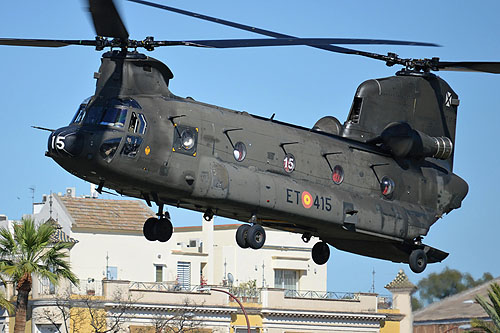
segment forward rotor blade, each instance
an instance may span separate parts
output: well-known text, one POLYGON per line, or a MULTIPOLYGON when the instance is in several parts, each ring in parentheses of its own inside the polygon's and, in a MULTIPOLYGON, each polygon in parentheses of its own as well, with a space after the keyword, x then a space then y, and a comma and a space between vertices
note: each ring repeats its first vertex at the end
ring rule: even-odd
POLYGON ((279 38, 271 39, 236 39, 214 40, 202 40, 180 41, 155 41, 154 46, 166 46, 179 45, 203 47, 220 48, 258 47, 265 46, 278 46, 297 45, 320 46, 326 46, 330 44, 371 44, 394 45, 412 45, 435 46, 435 44, 403 41, 388 40, 368 39, 331 38, 279 38))
POLYGON ((439 61, 438 66, 439 70, 450 71, 454 71, 477 72, 483 72, 487 73, 500 74, 500 62, 466 62, 462 61, 458 62, 447 62, 439 61))
POLYGON ((4 38, 0 38, 0 45, 18 46, 41 47, 62 47, 70 45, 74 45, 95 46, 96 44, 96 40, 59 40, 37 39, 20 39, 4 38))
POLYGON ((118 38, 124 41, 128 39, 129 35, 121 18, 114 4, 113 0, 88 0, 89 6, 89 10, 91 14, 96 32, 97 36, 118 38))
MULTIPOLYGON (((271 37, 278 38, 296 38, 296 37, 271 31, 229 21, 192 12, 172 7, 154 3, 148 1, 140 0, 127 0, 129 1, 169 11, 188 16, 197 18, 199 19, 216 23, 259 34, 271 37)), ((363 55, 365 52, 357 50, 346 48, 330 45, 323 45, 321 46, 311 46, 313 47, 339 53, 348 54, 356 54, 363 55)))

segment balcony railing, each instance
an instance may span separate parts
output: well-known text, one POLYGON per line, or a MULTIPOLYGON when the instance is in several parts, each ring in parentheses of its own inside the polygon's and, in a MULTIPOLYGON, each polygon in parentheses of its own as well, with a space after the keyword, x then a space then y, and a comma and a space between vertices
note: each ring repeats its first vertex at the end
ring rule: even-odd
POLYGON ((392 296, 384 295, 378 295, 377 300, 378 309, 392 309, 393 307, 392 296))
POLYGON ((78 286, 71 285, 71 293, 73 294, 82 295, 97 296, 101 296, 103 295, 102 290, 102 281, 98 281, 91 279, 87 279, 89 280, 80 280, 78 286))
MULTIPOLYGON (((128 289, 132 291, 145 291, 171 293, 201 293, 200 288, 208 286, 192 285, 182 285, 174 281, 169 281, 165 282, 129 282, 128 289)), ((359 301, 360 297, 359 293, 323 291, 299 290, 284 290, 284 297, 287 298, 335 300, 350 301, 359 301)), ((103 286, 102 281, 95 281, 90 279, 88 280, 81 280, 78 286, 71 285, 70 294, 98 296, 103 296, 103 286)), ((228 290, 242 302, 251 303, 261 303, 262 297, 262 290, 257 288, 246 288, 232 287, 228 290)), ((388 309, 392 308, 392 296, 378 295, 377 299, 378 309, 388 309)), ((49 295, 54 294, 54 290, 50 284, 41 282, 40 287, 40 294, 45 295, 49 295)), ((228 287, 218 287, 222 289, 228 287)))
POLYGON ((340 300, 346 300, 359 301, 359 294, 346 292, 327 292, 311 291, 289 290, 285 290, 285 298, 292 298, 313 299, 317 299, 340 300))
POLYGON ((233 295, 237 297, 240 301, 250 303, 260 303, 261 301, 261 289, 251 288, 247 288, 231 287, 229 290, 233 295))
POLYGON ((186 292, 191 293, 189 292, 195 293, 199 292, 200 285, 184 285, 174 282, 132 282, 128 285, 130 290, 146 291, 173 292, 186 292))

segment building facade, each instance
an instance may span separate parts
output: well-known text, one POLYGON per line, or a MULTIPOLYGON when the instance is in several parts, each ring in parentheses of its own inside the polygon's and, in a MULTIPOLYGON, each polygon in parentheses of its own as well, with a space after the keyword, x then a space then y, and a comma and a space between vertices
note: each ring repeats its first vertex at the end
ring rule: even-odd
POLYGON ((401 324, 409 314, 397 309, 381 306, 381 298, 374 294, 328 292, 326 265, 318 266, 312 261, 310 252, 314 241, 305 244, 298 234, 268 229, 266 244, 261 250, 241 249, 236 245, 235 234, 238 224, 214 225, 213 221, 202 221, 200 226, 175 228, 172 238, 165 243, 147 241, 142 234, 142 226, 145 220, 155 214, 144 204, 136 200, 103 200, 90 197, 77 197, 71 189, 64 195, 50 195, 34 209, 36 222, 54 221, 58 227, 58 239, 73 243, 70 253, 71 268, 81 281, 77 287, 65 282, 56 287, 46 281, 34 279, 30 315, 30 331, 47 333, 56 331, 81 332, 96 332, 96 326, 114 327, 114 332, 161 332, 160 327, 183 327, 185 332, 247 332, 247 318, 253 332, 268 333, 355 332, 403 332, 401 324), (245 314, 237 301, 241 301, 245 314))
POLYGON ((71 262, 74 270, 84 284, 98 282, 104 279, 149 282, 161 282, 179 284, 186 288, 192 285, 208 284, 213 285, 224 285, 254 282, 257 287, 274 288, 284 288, 290 290, 310 290, 326 292, 326 265, 316 265, 311 258, 311 249, 314 242, 304 243, 299 234, 266 229, 267 239, 266 244, 261 250, 241 249, 235 243, 235 232, 240 224, 218 225, 202 220, 200 226, 175 228, 171 239, 165 243, 147 241, 142 234, 142 227, 145 220, 155 214, 144 204, 136 200, 105 200, 90 198, 79 198, 69 195, 63 196, 51 195, 35 216, 36 222, 43 222, 51 218, 57 220, 63 231, 78 242, 71 251, 71 262))

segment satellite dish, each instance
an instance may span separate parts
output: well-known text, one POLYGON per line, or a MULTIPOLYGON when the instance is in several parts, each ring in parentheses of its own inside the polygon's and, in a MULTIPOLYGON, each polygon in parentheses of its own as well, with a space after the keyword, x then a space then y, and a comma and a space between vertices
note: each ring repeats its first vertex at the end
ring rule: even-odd
POLYGON ((229 286, 232 286, 234 282, 234 278, 232 274, 230 273, 228 273, 228 282, 229 286))

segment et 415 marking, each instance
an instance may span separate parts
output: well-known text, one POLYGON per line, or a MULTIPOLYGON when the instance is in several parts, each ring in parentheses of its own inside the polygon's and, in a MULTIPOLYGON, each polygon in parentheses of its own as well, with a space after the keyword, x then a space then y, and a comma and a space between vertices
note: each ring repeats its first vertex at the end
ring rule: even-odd
POLYGON ((331 203, 331 197, 326 197, 315 195, 316 196, 311 195, 308 191, 302 191, 302 192, 295 190, 290 189, 286 189, 286 202, 289 203, 298 205, 301 204, 304 208, 308 209, 314 206, 318 209, 326 211, 331 211, 332 208, 331 203))

